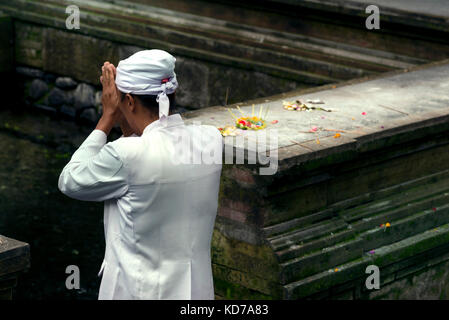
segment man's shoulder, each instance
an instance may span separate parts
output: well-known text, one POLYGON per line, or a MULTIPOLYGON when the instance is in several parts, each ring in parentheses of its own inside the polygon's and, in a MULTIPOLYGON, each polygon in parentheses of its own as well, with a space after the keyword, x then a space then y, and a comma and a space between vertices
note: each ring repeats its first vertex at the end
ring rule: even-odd
POLYGON ((115 150, 120 157, 124 160, 130 156, 135 155, 138 150, 141 149, 143 142, 141 137, 139 136, 130 136, 128 137, 120 137, 120 138, 108 143, 107 145, 115 150))

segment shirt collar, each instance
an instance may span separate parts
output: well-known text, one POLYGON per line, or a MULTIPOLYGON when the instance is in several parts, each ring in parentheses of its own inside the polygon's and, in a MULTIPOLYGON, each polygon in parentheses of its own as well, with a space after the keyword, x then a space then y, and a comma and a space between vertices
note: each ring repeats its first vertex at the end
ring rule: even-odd
MULTIPOLYGON (((167 118, 167 123, 166 127, 170 127, 184 124, 184 122, 180 114, 172 114, 174 115, 169 115, 167 118)), ((159 127, 163 127, 159 119, 151 123, 144 128, 142 135, 146 134, 155 129, 159 127)))

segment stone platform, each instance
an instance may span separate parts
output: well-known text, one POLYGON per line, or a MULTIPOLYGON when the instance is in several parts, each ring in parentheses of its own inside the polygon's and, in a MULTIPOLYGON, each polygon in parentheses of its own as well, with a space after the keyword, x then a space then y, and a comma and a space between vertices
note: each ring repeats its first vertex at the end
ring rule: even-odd
POLYGON ((0 300, 11 300, 13 296, 13 288, 16 287, 19 274, 27 270, 30 266, 30 260, 29 245, 26 243, 0 235, 0 300))
MULTIPOLYGON (((271 109, 267 121, 278 120, 276 124, 270 124, 266 131, 278 130, 279 146, 271 150, 272 157, 278 154, 278 169, 275 175, 259 175, 262 164, 224 164, 219 210, 213 243, 213 265, 218 296, 230 298, 319 299, 381 298, 394 299, 449 298, 449 276, 447 269, 449 256, 449 60, 406 72, 399 72, 375 79, 367 79, 264 99, 249 102, 240 106, 243 112, 251 114, 253 102, 257 111, 260 105, 271 109), (325 102, 324 107, 333 111, 288 111, 283 109, 282 100, 313 100, 319 98, 325 102), (366 266, 376 264, 381 271, 381 290, 370 291, 365 288, 366 266), (319 129, 315 132, 308 132, 313 125, 319 129), (337 131, 342 136, 335 138, 337 131), (424 278, 428 283, 419 283, 424 278)), ((226 108, 216 107, 184 114, 188 121, 220 126, 233 123, 226 108)), ((236 137, 224 137, 225 144, 236 149, 247 149, 248 137, 242 145, 235 145, 236 137)))

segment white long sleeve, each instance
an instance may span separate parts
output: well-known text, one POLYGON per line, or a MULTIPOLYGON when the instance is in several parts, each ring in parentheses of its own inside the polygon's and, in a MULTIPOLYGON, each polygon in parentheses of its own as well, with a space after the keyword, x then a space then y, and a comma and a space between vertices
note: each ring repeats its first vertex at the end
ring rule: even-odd
POLYGON ((114 198, 118 198, 125 194, 128 189, 127 178, 127 173, 122 161, 111 143, 106 144, 107 138, 105 133, 100 130, 94 130, 73 155, 70 161, 64 168, 59 178, 58 185, 61 192, 74 199, 89 201, 102 201, 114 198))

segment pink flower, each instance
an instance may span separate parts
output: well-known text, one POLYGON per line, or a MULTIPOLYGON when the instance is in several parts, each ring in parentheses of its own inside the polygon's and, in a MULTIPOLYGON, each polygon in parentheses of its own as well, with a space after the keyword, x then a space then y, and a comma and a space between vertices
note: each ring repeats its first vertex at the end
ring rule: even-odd
POLYGON ((366 112, 362 112, 362 115, 366 115, 366 112))

